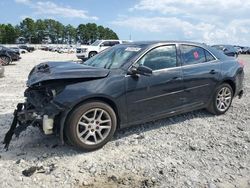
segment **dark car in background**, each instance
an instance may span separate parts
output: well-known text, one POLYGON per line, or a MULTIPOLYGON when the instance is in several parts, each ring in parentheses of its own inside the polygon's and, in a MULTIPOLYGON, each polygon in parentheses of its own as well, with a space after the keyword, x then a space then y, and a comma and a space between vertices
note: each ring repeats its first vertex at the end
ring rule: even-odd
POLYGON ((20 45, 19 47, 20 49, 24 49, 28 51, 28 52, 32 52, 36 49, 35 48, 30 46, 24 45, 20 45))
POLYGON ((245 54, 250 54, 250 47, 243 47, 242 50, 242 52, 240 53, 245 54))
POLYGON ((27 83, 28 87, 25 92, 26 102, 17 104, 16 118, 5 138, 4 142, 7 148, 11 137, 15 130, 16 122, 19 122, 18 131, 25 130, 27 126, 33 125, 41 128, 45 134, 58 134, 62 140, 84 150, 95 150, 106 144, 113 136, 116 130, 122 128, 186 112, 204 108, 210 112, 217 115, 223 114, 230 108, 233 98, 237 96, 241 97, 243 93, 243 80, 244 76, 243 65, 236 60, 211 47, 204 44, 185 42, 169 41, 165 42, 138 42, 126 44, 120 44, 103 51, 82 64, 59 62, 51 62, 43 63, 34 67, 29 74, 27 83))
POLYGON ((2 65, 7 65, 11 63, 12 61, 16 61, 20 59, 21 59, 20 54, 18 51, 10 49, 11 48, 7 48, 3 46, 0 46, 0 58, 2 61, 3 62, 2 65))
POLYGON ((234 57, 238 57, 238 52, 236 48, 235 49, 233 45, 213 45, 212 47, 216 48, 217 50, 221 50, 225 55, 234 57))
POLYGON ((1 59, 0 60, 0 78, 4 76, 4 67, 2 65, 3 63, 1 59))

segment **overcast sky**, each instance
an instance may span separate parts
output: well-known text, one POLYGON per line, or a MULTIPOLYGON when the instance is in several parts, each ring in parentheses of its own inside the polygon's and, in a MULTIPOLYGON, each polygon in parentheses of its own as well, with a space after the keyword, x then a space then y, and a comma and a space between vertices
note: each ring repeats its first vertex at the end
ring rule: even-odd
POLYGON ((246 0, 185 0, 181 1, 171 0, 47 0, 1 0, 0 5, 1 9, 0 16, 0 23, 9 23, 16 24, 26 17, 30 17, 34 19, 43 18, 50 18, 55 19, 65 24, 71 24, 75 26, 81 23, 93 22, 113 29, 118 35, 120 39, 129 39, 131 34, 132 40, 183 40, 203 42, 210 44, 215 44, 222 43, 231 44, 250 45, 250 1, 246 0))

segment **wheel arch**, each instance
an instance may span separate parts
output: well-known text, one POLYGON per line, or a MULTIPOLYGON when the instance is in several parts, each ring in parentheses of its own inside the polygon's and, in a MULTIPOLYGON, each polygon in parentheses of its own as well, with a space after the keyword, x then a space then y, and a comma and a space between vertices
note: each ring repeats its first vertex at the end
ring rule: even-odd
POLYGON ((88 55, 89 57, 90 53, 94 53, 93 52, 97 54, 99 53, 95 50, 90 50, 92 51, 89 51, 88 55))
POLYGON ((230 79, 225 79, 225 81, 224 79, 222 83, 226 83, 230 85, 233 91, 233 97, 236 91, 236 85, 234 81, 230 79))

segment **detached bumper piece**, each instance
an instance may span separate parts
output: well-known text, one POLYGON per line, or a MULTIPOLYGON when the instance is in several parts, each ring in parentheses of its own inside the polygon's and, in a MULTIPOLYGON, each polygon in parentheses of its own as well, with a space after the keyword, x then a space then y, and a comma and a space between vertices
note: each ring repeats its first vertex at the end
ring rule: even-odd
POLYGON ((244 93, 244 91, 242 89, 238 94, 239 99, 241 99, 244 93))
MULTIPOLYGON (((19 103, 17 106, 17 107, 14 112, 14 117, 10 128, 8 132, 6 133, 3 144, 5 144, 4 148, 7 150, 8 150, 9 145, 13 135, 14 134, 17 127, 18 122, 20 127, 21 125, 21 124, 18 119, 18 112, 21 112, 23 108, 24 104, 23 103, 19 103)), ((20 132, 19 131, 19 134, 17 133, 19 136, 20 132)))
POLYGON ((55 104, 51 103, 45 107, 44 107, 43 111, 39 111, 35 108, 30 108, 30 104, 24 103, 19 103, 16 108, 14 112, 14 117, 11 126, 9 130, 6 134, 4 139, 3 144, 5 144, 4 149, 8 150, 9 145, 14 133, 16 137, 19 137, 20 133, 25 130, 26 130, 27 127, 33 125, 31 126, 39 127, 46 135, 55 133, 54 132, 54 122, 55 116, 59 114, 60 113, 62 108, 60 108, 55 104))

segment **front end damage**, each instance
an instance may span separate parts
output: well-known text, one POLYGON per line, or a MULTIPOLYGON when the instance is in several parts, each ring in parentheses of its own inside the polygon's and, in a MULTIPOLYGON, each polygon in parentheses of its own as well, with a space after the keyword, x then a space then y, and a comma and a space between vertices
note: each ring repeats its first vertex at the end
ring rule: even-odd
POLYGON ((26 130, 27 126, 32 126, 39 127, 46 135, 56 133, 60 130, 58 130, 58 126, 54 126, 56 123, 56 118, 61 112, 65 110, 65 107, 60 104, 56 103, 53 99, 56 94, 59 90, 51 89, 47 86, 41 86, 37 85, 26 89, 25 93, 26 101, 23 103, 19 103, 14 113, 14 117, 11 126, 4 139, 5 149, 8 149, 9 144, 14 134, 18 137, 22 131, 26 130))
MULTIPOLYGON (((13 135, 19 136, 19 134, 29 126, 35 126, 40 128, 45 134, 60 133, 61 140, 63 141, 63 129, 64 123, 66 119, 67 114, 70 110, 70 108, 64 105, 68 104, 62 101, 68 98, 74 98, 74 90, 67 92, 67 86, 73 84, 80 82, 84 82, 92 80, 106 77, 109 73, 109 69, 97 68, 78 64, 71 62, 49 62, 45 63, 42 63, 34 67, 31 71, 28 77, 27 84, 28 87, 25 92, 26 102, 18 104, 16 109, 14 113, 14 118, 11 126, 4 139, 5 148, 8 149, 8 147, 13 135), (65 98, 55 99, 64 91, 67 93, 65 98)), ((77 97, 82 97, 77 95, 74 100, 77 100, 77 97)))

